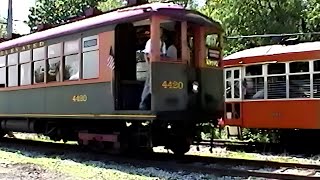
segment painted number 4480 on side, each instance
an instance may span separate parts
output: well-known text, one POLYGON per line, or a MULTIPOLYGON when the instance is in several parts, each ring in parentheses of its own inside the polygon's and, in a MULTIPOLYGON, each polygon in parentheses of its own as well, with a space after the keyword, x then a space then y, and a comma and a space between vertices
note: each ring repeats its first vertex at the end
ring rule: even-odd
POLYGON ((162 83, 162 87, 168 89, 166 88, 171 89, 183 89, 184 85, 183 82, 179 81, 163 81, 162 83))
POLYGON ((72 98, 73 102, 83 102, 87 101, 88 98, 87 95, 74 95, 72 98))

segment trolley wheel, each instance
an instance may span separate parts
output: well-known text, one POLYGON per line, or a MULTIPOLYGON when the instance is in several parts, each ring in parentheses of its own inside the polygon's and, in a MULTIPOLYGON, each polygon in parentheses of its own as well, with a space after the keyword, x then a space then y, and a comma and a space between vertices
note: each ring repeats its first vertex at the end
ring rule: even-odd
MULTIPOLYGON (((15 138, 15 137, 12 131, 8 131, 6 134, 9 136, 7 137, 15 138)), ((0 136, 3 137, 5 135, 1 134, 0 136)))
POLYGON ((8 131, 0 130, 0 139, 4 138, 5 135, 9 135, 7 136, 10 137, 15 138, 14 134, 10 131, 8 131))
POLYGON ((174 142, 175 143, 171 144, 170 150, 176 155, 180 156, 185 154, 186 153, 190 150, 190 146, 191 146, 190 142, 187 138, 183 137, 176 137, 174 142))

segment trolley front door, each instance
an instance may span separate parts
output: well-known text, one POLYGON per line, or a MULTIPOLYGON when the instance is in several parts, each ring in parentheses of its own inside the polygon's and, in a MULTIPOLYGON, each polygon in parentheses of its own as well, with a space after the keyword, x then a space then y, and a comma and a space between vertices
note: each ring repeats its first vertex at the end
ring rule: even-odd
POLYGON ((242 93, 243 95, 242 88, 242 78, 241 67, 236 67, 232 68, 225 68, 224 71, 225 83, 224 81, 225 91, 225 120, 226 124, 230 125, 241 126, 242 126, 242 93))

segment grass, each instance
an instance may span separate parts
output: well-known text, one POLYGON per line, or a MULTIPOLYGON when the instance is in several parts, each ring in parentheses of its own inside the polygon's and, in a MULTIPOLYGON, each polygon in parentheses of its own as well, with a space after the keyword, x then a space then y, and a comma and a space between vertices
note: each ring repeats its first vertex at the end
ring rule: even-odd
POLYGON ((76 177, 74 178, 79 179, 115 179, 137 179, 141 180, 150 179, 159 179, 159 178, 147 176, 148 175, 143 175, 135 174, 118 170, 119 168, 114 165, 105 165, 110 167, 109 168, 101 167, 97 165, 97 164, 93 162, 79 163, 74 161, 68 160, 63 160, 59 158, 32 157, 29 157, 22 154, 12 152, 8 152, 4 149, 0 149, 0 162, 9 163, 19 163, 26 164, 30 163, 33 164, 38 165, 54 172, 60 172, 70 176, 76 177))
MULTIPOLYGON (((43 135, 39 135, 31 133, 14 133, 14 135, 15 137, 20 139, 31 140, 44 142, 61 143, 65 143, 61 140, 62 141, 54 141, 49 139, 49 137, 43 135)), ((75 141, 69 141, 64 144, 77 144, 77 142, 75 141)))
MULTIPOLYGON (((154 167, 143 168, 135 167, 128 165, 121 164, 117 164, 113 162, 109 162, 105 163, 106 159, 101 161, 90 161, 80 160, 75 157, 77 156, 67 157, 69 156, 59 155, 55 157, 43 157, 47 156, 42 153, 32 152, 29 150, 19 150, 8 148, 0 148, 0 163, 4 162, 5 163, 9 162, 13 163, 34 164, 49 170, 56 172, 62 173, 66 175, 74 177, 73 179, 124 179, 129 180, 133 179, 138 180, 165 179, 194 179, 197 177, 201 176, 202 179, 212 179, 215 175, 203 175, 195 173, 172 172, 168 172, 154 167)), ((34 134, 28 134, 16 133, 14 134, 17 138, 49 142, 55 142, 48 139, 44 136, 38 136, 34 134)), ((57 143, 63 143, 62 141, 57 143)))
MULTIPOLYGON (((22 163, 27 164, 29 163, 41 166, 54 172, 60 172, 76 178, 83 179, 124 179, 128 180, 133 179, 143 180, 156 179, 161 179, 157 177, 153 177, 149 174, 143 176, 143 172, 137 173, 132 170, 135 168, 131 168, 131 170, 127 170, 119 165, 116 165, 113 163, 105 165, 100 162, 78 162, 70 160, 64 160, 59 157, 54 158, 40 157, 29 157, 18 151, 16 152, 11 152, 10 153, 11 149, 0 148, 0 162, 22 163)), ((65 143, 62 141, 55 141, 51 140, 45 136, 35 134, 21 133, 14 133, 15 137, 21 139, 33 140, 45 142, 60 143, 65 143)), ((65 144, 77 144, 77 142, 68 142, 65 144)), ((130 169, 130 167, 127 168, 130 169)))

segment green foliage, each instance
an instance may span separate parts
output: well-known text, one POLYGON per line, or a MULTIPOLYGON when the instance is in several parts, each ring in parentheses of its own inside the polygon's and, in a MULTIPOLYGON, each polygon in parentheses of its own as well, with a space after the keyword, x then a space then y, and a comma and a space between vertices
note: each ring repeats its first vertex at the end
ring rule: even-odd
MULTIPOLYGON (((270 33, 289 33, 315 31, 319 30, 320 26, 318 25, 320 20, 319 9, 320 11, 320 0, 314 0, 309 1, 301 0, 223 0, 207 0, 205 6, 200 9, 206 15, 221 22, 226 31, 226 36, 245 35, 272 34, 270 33)), ((225 54, 230 54, 240 50, 257 46, 276 43, 281 39, 277 38, 255 38, 249 39, 245 38, 233 39, 235 40, 227 39, 225 42, 225 54)), ((310 40, 310 37, 303 37, 303 39, 310 40)))
MULTIPOLYGON (((186 8, 195 9, 196 9, 198 5, 196 1, 192 0, 172 0, 173 2, 182 6, 186 8)), ((153 2, 167 2, 170 0, 149 0, 148 2, 152 3, 153 2)))
MULTIPOLYGON (((320 0, 311 0, 307 1, 303 0, 206 0, 206 4, 200 8, 195 0, 173 0, 176 3, 192 9, 196 9, 217 21, 221 22, 226 32, 224 36, 247 35, 258 34, 283 33, 306 32, 320 31, 320 16, 318 12, 320 11, 320 0)), ((36 0, 36 6, 31 8, 29 18, 28 24, 31 29, 35 28, 37 24, 46 23, 57 24, 63 22, 69 17, 81 14, 86 7, 97 7, 103 11, 107 11, 122 6, 125 1, 121 0, 36 0)), ((224 54, 228 55, 237 51, 257 46, 277 43, 281 38, 239 38, 235 39, 225 39, 225 50, 224 54)), ((306 36, 300 37, 304 40, 319 40, 320 36, 306 36)), ((149 2, 164 2, 169 0, 149 0, 149 2)))
POLYGON ((202 124, 201 127, 201 138, 205 140, 210 140, 213 136, 213 139, 227 139, 227 135, 226 130, 225 132, 222 128, 221 131, 219 128, 215 127, 211 124, 207 123, 209 124, 202 124))
POLYGON ((111 8, 119 7, 122 1, 118 0, 36 0, 36 6, 29 9, 29 11, 32 13, 28 16, 29 20, 27 23, 30 28, 33 29, 35 28, 37 24, 46 23, 54 24, 58 24, 66 21, 68 18, 82 14, 85 9, 89 7, 97 7, 103 10, 108 10, 111 8))
MULTIPOLYGON (((30 13, 31 13, 28 17, 29 19, 27 23, 31 30, 34 30, 38 24, 42 24, 46 23, 53 24, 58 24, 66 21, 68 18, 82 14, 85 8, 92 7, 96 7, 103 11, 108 11, 115 8, 121 7, 126 1, 122 0, 36 0, 36 6, 29 9, 30 13)), ((189 8, 196 8, 197 6, 194 0, 175 0, 175 2, 189 8)), ((166 1, 168 0, 151 0, 148 2, 157 2, 166 1)))
POLYGON ((304 12, 305 26, 304 28, 311 31, 319 31, 320 29, 320 13, 319 15, 320 7, 320 0, 308 0, 308 2, 305 2, 304 6, 305 6, 304 12))
POLYGON ((6 34, 6 23, 4 19, 0 18, 0 38, 4 37, 6 34))
POLYGON ((98 8, 103 11, 108 11, 122 6, 124 1, 122 0, 106 0, 106 2, 99 2, 98 4, 98 8))
MULTIPOLYGON (((268 130, 256 129, 243 128, 242 131, 242 139, 240 139, 244 141, 257 142, 276 142, 279 140, 278 137, 277 131, 268 130)), ((204 140, 210 140, 213 134, 213 138, 216 139, 228 139, 228 137, 226 128, 221 129, 217 128, 213 128, 212 126, 203 126, 201 137, 204 140)), ((230 137, 229 139, 237 140, 241 140, 235 137, 230 137)))
POLYGON ((243 136, 243 140, 246 140, 254 142, 270 142, 270 136, 269 131, 267 131, 256 129, 249 129, 246 128, 242 129, 243 136))

